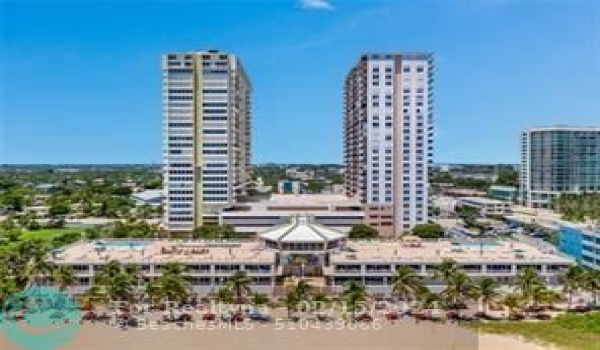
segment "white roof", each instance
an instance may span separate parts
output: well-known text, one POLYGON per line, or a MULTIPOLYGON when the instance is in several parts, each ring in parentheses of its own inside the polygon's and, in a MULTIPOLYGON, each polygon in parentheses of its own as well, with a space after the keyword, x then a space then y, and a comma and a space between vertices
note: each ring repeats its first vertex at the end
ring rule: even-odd
POLYGON ((164 197, 163 190, 161 189, 153 189, 151 190, 146 190, 141 192, 133 193, 131 196, 137 199, 144 201, 149 201, 156 200, 160 199, 164 197))
POLYGON ((268 230, 261 234, 260 237, 267 240, 285 242, 326 242, 346 238, 345 234, 336 230, 319 225, 313 222, 306 216, 293 216, 291 222, 268 230))

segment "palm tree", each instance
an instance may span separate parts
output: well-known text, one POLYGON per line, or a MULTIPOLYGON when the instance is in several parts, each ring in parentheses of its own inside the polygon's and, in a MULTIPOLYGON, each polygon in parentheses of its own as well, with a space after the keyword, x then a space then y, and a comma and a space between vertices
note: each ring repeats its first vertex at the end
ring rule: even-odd
POLYGON ((106 293, 105 289, 99 286, 95 285, 86 291, 83 297, 83 302, 84 306, 88 309, 93 309, 99 305, 105 305, 109 303, 109 298, 106 293))
POLYGON ((391 279, 392 294, 399 296, 403 301, 407 301, 415 296, 424 287, 420 276, 418 276, 414 269, 408 266, 402 266, 396 270, 391 279))
POLYGON ((560 293, 549 289, 546 289, 542 294, 540 302, 547 306, 548 308, 552 309, 555 303, 561 300, 561 298, 562 298, 560 293))
POLYGON ((0 265, 0 305, 4 305, 4 302, 11 296, 19 290, 16 281, 12 275, 11 277, 8 267, 5 265, 0 265))
POLYGON ((294 291, 289 291, 286 295, 283 301, 284 304, 286 308, 288 316, 288 318, 292 318, 292 312, 296 310, 300 301, 298 297, 294 291))
POLYGON ((572 303, 572 299, 573 293, 580 289, 582 287, 584 280, 584 269, 579 265, 571 265, 561 276, 561 280, 563 284, 563 291, 568 294, 568 309, 571 309, 572 303))
POLYGON ((106 286, 107 293, 111 300, 116 301, 126 302, 128 303, 133 301, 134 293, 134 289, 135 283, 131 276, 123 272, 113 277, 106 286))
POLYGON ((160 300, 164 299, 164 290, 161 283, 159 279, 154 279, 147 284, 145 292, 147 296, 150 300, 151 304, 156 305, 160 300))
POLYGON ((232 291, 229 287, 226 286, 219 289, 216 294, 216 300, 219 302, 227 304, 232 304, 234 301, 234 295, 232 291))
POLYGON ((228 283, 228 287, 235 293, 236 303, 240 303, 243 297, 250 294, 251 290, 250 286, 252 283, 252 278, 248 276, 245 271, 236 271, 230 279, 228 283))
POLYGON ((111 260, 99 270, 95 277, 95 282, 98 284, 107 284, 116 276, 122 272, 122 266, 120 262, 115 260, 111 260))
POLYGON ((132 302, 134 296, 135 288, 138 284, 139 278, 136 268, 130 266, 124 267, 117 261, 110 261, 109 263, 102 267, 96 276, 95 281, 96 285, 103 287, 108 297, 114 301, 121 301, 132 302))
POLYGON ((582 280, 582 285, 583 289, 584 289, 592 294, 594 302, 594 306, 598 306, 598 295, 600 292, 600 270, 596 270, 589 268, 587 268, 584 273, 582 280))
POLYGON ((537 285, 532 288, 530 297, 531 297, 532 304, 534 308, 544 303, 546 298, 548 295, 548 289, 543 285, 537 285))
POLYGON ((418 293, 417 298, 419 302, 419 307, 422 309, 438 309, 443 301, 438 293, 433 293, 426 288, 422 288, 418 293))
POLYGON ((50 248, 47 243, 36 239, 34 240, 28 240, 18 244, 15 252, 13 256, 15 265, 14 269, 17 273, 16 279, 17 285, 23 288, 28 288, 37 283, 42 276, 49 274, 51 266, 46 258, 50 248))
POLYGON ((270 300, 268 295, 264 293, 260 293, 256 292, 252 294, 250 300, 250 304, 256 307, 262 306, 267 304, 270 300))
POLYGON ((446 285, 451 276, 457 272, 459 268, 457 263, 454 259, 443 259, 442 263, 435 267, 433 274, 433 278, 439 280, 444 281, 446 285))
POLYGON ((314 288, 307 280, 302 279, 297 282, 297 284, 293 287, 293 291, 299 299, 300 302, 307 301, 309 300, 314 288))
POLYGON ((472 291, 472 282, 470 278, 462 271, 458 270, 453 273, 448 279, 446 288, 440 293, 447 301, 447 306, 451 309, 455 309, 460 317, 460 312, 461 304, 464 304, 469 299, 473 296, 472 291))
POLYGON ((60 291, 65 291, 69 287, 75 284, 77 280, 75 273, 72 267, 67 265, 59 265, 52 269, 50 277, 54 285, 58 287, 60 291))
POLYGON ((177 262, 167 263, 163 268, 163 274, 176 275, 181 275, 185 273, 187 269, 185 265, 181 263, 177 262))
POLYGON ((347 283, 343 292, 342 293, 342 298, 346 303, 346 307, 351 310, 352 315, 352 319, 354 323, 356 316, 356 311, 362 307, 368 296, 365 286, 361 283, 354 280, 352 280, 347 283))
POLYGON ((331 303, 331 299, 325 294, 321 292, 314 294, 313 300, 315 304, 315 311, 320 311, 322 307, 324 307, 330 304, 331 303))
POLYGON ((531 267, 527 267, 519 272, 517 275, 515 283, 515 290, 520 292, 522 296, 525 303, 528 304, 532 296, 534 289, 543 284, 543 282, 537 270, 531 267))
POLYGON ((168 301, 183 302, 189 297, 190 284, 180 275, 164 274, 158 278, 157 277, 157 282, 160 286, 162 296, 168 301))
POLYGON ((489 277, 485 277, 477 280, 473 287, 474 296, 482 301, 483 313, 486 314, 488 309, 489 303, 496 299, 499 295, 498 289, 499 285, 495 279, 489 277))
POLYGON ((506 306, 509 310, 509 317, 513 317, 515 309, 517 309, 521 308, 523 304, 523 300, 521 296, 513 293, 513 294, 506 295, 502 300, 502 305, 506 306))

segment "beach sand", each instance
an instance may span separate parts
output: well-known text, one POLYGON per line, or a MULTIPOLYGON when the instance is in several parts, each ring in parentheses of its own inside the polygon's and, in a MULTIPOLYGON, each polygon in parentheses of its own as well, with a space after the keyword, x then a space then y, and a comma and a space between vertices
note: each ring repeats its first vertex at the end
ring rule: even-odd
MULTIPOLYGON (((367 324, 358 325, 367 329, 349 329, 342 326, 341 329, 330 329, 305 326, 302 330, 299 325, 261 325, 253 323, 247 326, 239 325, 237 329, 232 328, 210 329, 179 328, 173 326, 168 329, 135 329, 121 330, 112 326, 87 324, 80 329, 72 342, 58 350, 127 350, 132 349, 155 350, 185 350, 208 348, 212 350, 242 349, 247 350, 281 349, 286 350, 360 350, 396 350, 400 349, 421 350, 534 350, 549 349, 550 347, 522 341, 516 337, 482 334, 478 334, 465 328, 450 324, 446 325, 429 323, 416 324, 410 321, 402 321, 393 325, 385 324, 379 330, 367 324)), ((8 342, 4 334, 0 330, 0 350, 29 350, 8 342)))

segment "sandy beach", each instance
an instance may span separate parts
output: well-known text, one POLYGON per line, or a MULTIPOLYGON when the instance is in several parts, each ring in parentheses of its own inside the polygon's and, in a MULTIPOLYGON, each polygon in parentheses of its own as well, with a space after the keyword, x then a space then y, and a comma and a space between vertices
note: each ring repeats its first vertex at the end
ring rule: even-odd
MULTIPOLYGON (((450 324, 446 325, 430 323, 415 324, 411 321, 401 321, 393 325, 385 324, 378 328, 364 324, 356 326, 364 328, 351 329, 344 327, 328 329, 295 324, 281 325, 240 324, 237 329, 227 326, 216 329, 183 328, 173 327, 166 329, 134 329, 122 330, 111 326, 86 324, 79 330, 75 339, 69 344, 58 349, 63 350, 122 350, 133 349, 156 350, 181 350, 208 348, 215 350, 242 349, 250 350, 269 349, 303 350, 360 349, 380 350, 397 349, 432 350, 504 350, 508 349, 523 350, 535 350, 548 349, 550 347, 522 341, 515 337, 482 334, 482 336, 470 330, 450 324)), ((20 346, 10 343, 0 331, 0 349, 11 350, 23 350, 20 346)))

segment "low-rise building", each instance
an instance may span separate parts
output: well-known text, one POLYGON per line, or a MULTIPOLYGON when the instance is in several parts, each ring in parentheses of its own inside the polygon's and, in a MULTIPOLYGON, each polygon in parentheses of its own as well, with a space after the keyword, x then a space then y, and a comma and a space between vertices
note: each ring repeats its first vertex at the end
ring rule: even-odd
POLYGON ((231 209, 222 211, 214 220, 220 224, 233 226, 239 232, 255 234, 277 225, 287 222, 292 217, 299 215, 309 215, 319 224, 336 229, 343 232, 349 232, 354 225, 362 223, 365 215, 361 203, 342 195, 326 195, 322 194, 314 195, 305 194, 296 195, 274 194, 269 200, 237 205, 231 209))
POLYGON ((162 189, 158 189, 156 190, 147 190, 131 194, 131 198, 138 204, 143 204, 155 206, 160 206, 163 202, 165 197, 162 189))
POLYGON ((161 275, 166 264, 177 262, 186 266, 186 274, 194 292, 203 295, 213 293, 226 284, 236 271, 245 271, 252 279, 251 289, 264 293, 279 294, 285 290, 283 283, 285 277, 310 277, 314 281, 320 280, 324 292, 339 292, 349 280, 363 282, 370 293, 389 295, 391 291, 391 280, 395 271, 402 266, 412 267, 422 277, 426 286, 435 291, 443 288, 443 282, 432 278, 432 271, 446 259, 453 259, 471 278, 492 277, 502 285, 511 285, 518 273, 527 267, 537 270, 548 285, 555 286, 560 283, 558 276, 575 262, 570 258, 544 251, 523 242, 507 241, 492 241, 480 243, 452 240, 423 241, 415 236, 399 240, 349 241, 346 234, 314 222, 315 218, 295 215, 290 221, 261 233, 256 241, 140 240, 106 240, 76 243, 52 252, 50 259, 53 264, 73 266, 78 280, 71 289, 74 294, 80 295, 92 286, 94 277, 104 265, 113 260, 137 266, 142 276, 141 287, 161 275))
POLYGON ((465 197, 458 200, 458 205, 467 206, 473 207, 479 209, 482 215, 506 215, 511 213, 511 203, 506 201, 502 201, 488 198, 478 197, 465 197))
POLYGON ((495 185, 490 187, 488 190, 488 195, 492 198, 505 201, 514 201, 518 196, 518 188, 511 186, 503 186, 495 185))
POLYGON ((300 194, 301 190, 301 183, 298 181, 284 180, 280 180, 282 181, 278 181, 278 193, 281 194, 300 194))
POLYGON ((562 223, 559 227, 559 247, 562 252, 569 255, 579 261, 582 265, 597 269, 600 269, 600 227, 589 225, 585 225, 569 223, 562 223))

